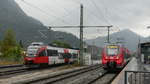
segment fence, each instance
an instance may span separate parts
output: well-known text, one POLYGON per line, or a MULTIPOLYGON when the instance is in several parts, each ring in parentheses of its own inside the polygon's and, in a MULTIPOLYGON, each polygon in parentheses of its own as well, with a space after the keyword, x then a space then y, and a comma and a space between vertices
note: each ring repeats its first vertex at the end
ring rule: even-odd
POLYGON ((138 71, 125 71, 125 84, 150 84, 150 72, 138 71))

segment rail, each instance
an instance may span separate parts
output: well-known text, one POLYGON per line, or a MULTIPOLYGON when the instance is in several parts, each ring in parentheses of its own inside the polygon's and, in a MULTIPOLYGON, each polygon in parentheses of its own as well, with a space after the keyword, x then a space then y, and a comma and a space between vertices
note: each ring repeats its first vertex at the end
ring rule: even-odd
POLYGON ((41 78, 38 78, 33 80, 20 82, 18 83, 25 84, 33 84, 31 83, 36 84, 41 84, 41 81, 43 83, 44 81, 44 84, 45 84, 49 83, 47 84, 52 83, 59 82, 59 81, 70 78, 70 77, 74 77, 74 76, 82 74, 86 72, 94 70, 99 67, 101 67, 99 65, 95 65, 93 66, 94 65, 90 66, 78 69, 64 72, 56 74, 41 78))
POLYGON ((0 68, 4 68, 17 67, 21 67, 25 65, 21 64, 17 64, 15 65, 8 65, 0 66, 0 68))

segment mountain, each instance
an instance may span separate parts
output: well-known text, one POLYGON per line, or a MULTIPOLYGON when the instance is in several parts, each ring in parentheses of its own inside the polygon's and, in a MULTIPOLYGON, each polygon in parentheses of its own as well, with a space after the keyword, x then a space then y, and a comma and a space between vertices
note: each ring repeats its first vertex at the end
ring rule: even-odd
POLYGON ((1 10, 0 17, 0 40, 2 40, 4 36, 4 32, 9 28, 13 29, 16 34, 16 37, 19 42, 21 40, 25 46, 29 45, 32 41, 41 41, 47 43, 49 43, 53 41, 53 40, 57 40, 59 37, 60 36, 64 38, 60 40, 62 40, 66 42, 72 44, 70 45, 79 47, 79 39, 75 36, 69 33, 56 31, 51 30, 51 31, 46 28, 41 22, 33 18, 26 15, 14 0, 0 0, 0 12, 1 10))
MULTIPOLYGON (((128 29, 124 29, 126 30, 123 30, 119 32, 117 32, 110 34, 110 42, 114 43, 118 42, 118 41, 123 43, 129 50, 136 51, 137 49, 137 48, 139 41, 139 37, 141 41, 144 41, 144 37, 141 36, 135 33, 128 29)), ((93 44, 97 45, 95 46, 103 47, 103 44, 104 46, 107 38, 107 36, 103 36, 105 37, 99 37, 95 39, 92 39, 86 40, 87 43, 92 45, 93 44)))

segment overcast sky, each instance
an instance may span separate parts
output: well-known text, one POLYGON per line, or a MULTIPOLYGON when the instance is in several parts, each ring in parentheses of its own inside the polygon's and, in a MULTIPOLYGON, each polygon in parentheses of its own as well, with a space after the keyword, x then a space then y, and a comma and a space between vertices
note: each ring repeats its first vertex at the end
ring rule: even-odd
MULTIPOLYGON (((146 29, 148 28, 146 27, 150 25, 150 0, 15 0, 19 5, 27 14, 28 15, 33 17, 41 21, 44 25, 48 26, 52 26, 71 25, 79 25, 80 11, 80 3, 83 3, 84 9, 84 25, 112 25, 115 27, 113 27, 111 32, 116 32, 120 30, 127 29, 129 29, 145 37, 149 35, 150 35, 150 29, 146 29)), ((89 29, 85 29, 84 32, 84 37, 87 39, 95 38, 99 36, 102 36, 107 34, 107 32, 105 28, 100 29, 96 28, 91 28, 89 29)), ((70 32, 77 36, 79 36, 79 29, 56 29, 58 30, 70 32)))

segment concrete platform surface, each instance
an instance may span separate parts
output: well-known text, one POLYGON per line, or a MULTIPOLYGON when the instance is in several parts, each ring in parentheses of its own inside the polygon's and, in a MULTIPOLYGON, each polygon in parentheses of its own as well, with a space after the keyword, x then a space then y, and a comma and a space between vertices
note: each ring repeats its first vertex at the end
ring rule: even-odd
POLYGON ((125 77, 125 71, 138 71, 140 67, 139 66, 138 62, 136 58, 132 58, 131 60, 126 66, 119 74, 116 78, 111 84, 124 84, 125 82, 124 83, 125 77))

